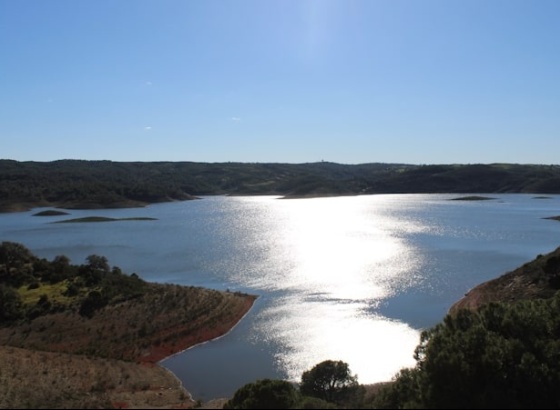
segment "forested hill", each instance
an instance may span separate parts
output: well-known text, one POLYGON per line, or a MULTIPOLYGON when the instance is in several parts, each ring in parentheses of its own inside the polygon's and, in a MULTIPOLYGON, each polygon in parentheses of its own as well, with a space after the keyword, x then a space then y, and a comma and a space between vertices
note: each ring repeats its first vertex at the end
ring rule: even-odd
POLYGON ((190 199, 199 195, 225 194, 232 195, 257 195, 262 194, 300 197, 386 193, 560 193, 560 165, 479 164, 475 165, 418 165, 377 163, 353 165, 347 165, 325 162, 300 164, 254 163, 139 162, 63 160, 51 162, 20 162, 0 159, 0 210, 20 210, 35 206, 56 206, 70 208, 85 208, 139 206, 149 203, 190 199))

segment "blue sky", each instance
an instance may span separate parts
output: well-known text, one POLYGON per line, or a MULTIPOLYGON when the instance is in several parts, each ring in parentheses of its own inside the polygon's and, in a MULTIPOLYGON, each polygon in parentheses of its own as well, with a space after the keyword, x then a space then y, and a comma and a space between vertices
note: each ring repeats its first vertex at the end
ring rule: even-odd
POLYGON ((422 164, 451 163, 559 163, 560 135, 560 1, 532 0, 370 0, 229 1, 143 0, 0 0, 0 158, 42 161, 62 159, 103 159, 119 161, 281 162, 298 163, 324 160, 343 163, 390 162, 422 164))

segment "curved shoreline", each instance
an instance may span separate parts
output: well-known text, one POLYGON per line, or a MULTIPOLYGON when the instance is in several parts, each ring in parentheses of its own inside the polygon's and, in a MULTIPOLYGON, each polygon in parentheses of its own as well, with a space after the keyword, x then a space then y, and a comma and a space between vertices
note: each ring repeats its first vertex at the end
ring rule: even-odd
MULTIPOLYGON (((138 359, 139 363, 148 364, 160 364, 160 362, 175 355, 179 354, 195 346, 217 339, 226 335, 245 317, 252 307, 257 297, 251 295, 247 295, 243 305, 243 309, 236 313, 231 320, 224 323, 217 324, 214 328, 192 334, 182 335, 176 338, 173 343, 161 343, 158 345, 150 345, 148 352, 138 359)), ((183 328, 181 327, 177 327, 168 333, 182 334, 183 328)))
MULTIPOLYGON (((10 404, 18 405, 12 408, 21 408, 30 397, 40 403, 51 397, 52 382, 62 383, 61 374, 67 375, 64 383, 74 383, 69 387, 83 408, 99 408, 98 400, 109 400, 113 408, 158 408, 165 409, 194 407, 197 403, 181 379, 161 363, 166 359, 199 345, 221 338, 231 332, 252 309, 258 296, 235 292, 216 308, 212 316, 205 315, 189 319, 189 310, 176 309, 172 312, 167 312, 168 320, 166 325, 148 314, 143 319, 158 322, 154 327, 156 331, 140 339, 137 332, 142 330, 129 311, 143 313, 138 306, 123 308, 121 303, 116 312, 114 307, 106 307, 86 322, 82 318, 46 316, 37 318, 35 325, 40 327, 46 319, 53 333, 65 335, 66 344, 46 338, 43 350, 33 345, 26 346, 29 338, 18 340, 18 333, 11 328, 0 329, 0 349, 18 349, 20 362, 14 361, 13 369, 21 374, 35 375, 26 358, 32 357, 49 372, 41 374, 35 389, 27 384, 22 385, 15 379, 6 380, 7 372, 0 376, 0 384, 5 384, 0 390, 0 407, 10 408, 10 404), (81 328, 85 324, 93 329, 94 337, 110 341, 107 334, 99 334, 96 330, 122 324, 119 320, 135 323, 125 335, 133 335, 134 342, 112 346, 110 351, 98 350, 83 354, 89 346, 88 340, 77 341, 76 345, 71 345, 70 340, 75 341, 83 337, 87 339, 90 332, 81 328), (12 391, 13 397, 6 402, 1 397, 5 391, 12 391), (89 369, 83 377, 70 377, 71 370, 74 376, 84 368, 89 369), (104 363, 112 363, 109 370, 104 363)), ((43 337, 49 332, 30 332, 31 337, 43 337)), ((209 290, 192 288, 207 297, 209 290)), ((119 333, 110 333, 119 340, 125 337, 119 333)), ((161 294, 170 294, 173 289, 166 287, 161 294)), ((142 302, 149 305, 158 301, 156 299, 142 302)), ((55 398, 63 403, 67 398, 55 398)), ((176 297, 181 298, 182 292, 176 297)))
POLYGON ((191 345, 179 351, 175 352, 170 355, 162 358, 155 363, 163 367, 162 363, 166 360, 183 353, 198 346, 200 346, 213 341, 218 340, 226 336, 233 331, 242 320, 249 314, 253 307, 255 302, 258 297, 253 297, 248 307, 241 317, 240 316, 227 331, 215 337, 205 340, 199 342, 191 345))
MULTIPOLYGON (((194 348, 220 339, 226 336, 234 330, 237 326, 251 311, 258 297, 253 297, 249 304, 245 312, 226 332, 208 340, 204 340, 195 344, 189 346, 181 350, 171 354, 157 361, 155 364, 166 371, 174 378, 175 378, 181 387, 186 393, 189 399, 180 404, 175 405, 171 408, 181 408, 179 406, 184 406, 187 402, 186 408, 192 408, 197 402, 188 388, 183 383, 181 379, 164 365, 165 361, 194 348)), ((222 399, 214 398, 208 401, 220 400, 224 400, 222 399)), ((143 362, 147 364, 151 362, 143 362)))
MULTIPOLYGON (((181 388, 185 391, 187 396, 186 400, 179 404, 172 406, 172 408, 191 408, 196 404, 196 400, 193 397, 189 389, 185 386, 180 378, 163 364, 167 360, 172 358, 198 346, 223 338, 233 331, 242 320, 249 314, 253 307, 257 297, 248 296, 246 299, 245 310, 243 314, 235 320, 233 324, 223 333, 217 335, 217 336, 189 345, 185 348, 177 351, 156 361, 155 363, 150 361, 146 362, 141 362, 142 364, 149 365, 154 364, 166 371, 178 382, 181 388)), ((185 343, 190 343, 186 339, 185 343)))

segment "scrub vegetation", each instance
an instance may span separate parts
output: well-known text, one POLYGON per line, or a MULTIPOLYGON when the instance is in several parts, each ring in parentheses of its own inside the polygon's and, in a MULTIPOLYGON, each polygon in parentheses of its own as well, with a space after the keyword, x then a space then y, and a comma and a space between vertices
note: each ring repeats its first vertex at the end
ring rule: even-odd
MULTIPOLYGON (((57 393, 58 389, 50 390, 45 385, 66 384, 66 371, 58 366, 65 367, 74 360, 76 364, 75 384, 80 384, 85 357, 89 360, 87 366, 109 367, 120 373, 137 374, 127 370, 134 365, 153 369, 156 380, 163 370, 154 364, 166 357, 196 344, 222 335, 234 326, 252 306, 256 297, 240 293, 145 282, 135 274, 125 274, 117 267, 111 267, 105 257, 91 254, 83 265, 73 265, 66 256, 57 256, 51 261, 36 257, 23 245, 11 242, 2 242, 0 246, 0 344, 3 353, 11 351, 15 359, 0 366, 2 383, 0 388, 1 406, 24 407, 32 403, 51 403, 53 407, 99 406, 97 401, 106 396, 93 395, 91 403, 86 400, 90 391, 104 392, 121 385, 119 376, 100 371, 83 381, 84 390, 69 386, 69 401, 56 403, 41 395, 57 393), (49 363, 41 380, 41 388, 32 389, 33 382, 20 382, 33 372, 37 361, 49 363), (38 351, 53 353, 49 355, 36 356, 38 351), (109 360, 92 364, 101 358, 109 360)), ((133 378, 125 383, 132 391, 155 389, 154 383, 133 378)), ((164 388, 176 389, 177 380, 168 372, 164 388)), ((181 402, 177 393, 172 404, 181 402)), ((184 401, 189 395, 183 391, 184 401)))

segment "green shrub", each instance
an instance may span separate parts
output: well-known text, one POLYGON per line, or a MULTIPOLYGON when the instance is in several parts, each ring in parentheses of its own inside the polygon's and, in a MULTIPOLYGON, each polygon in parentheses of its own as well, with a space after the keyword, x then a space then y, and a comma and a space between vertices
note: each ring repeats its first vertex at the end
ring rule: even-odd
POLYGON ((286 381, 280 380, 263 379, 252 383, 247 384, 236 391, 233 398, 226 403, 224 409, 287 409, 294 408, 299 400, 299 394, 292 384, 286 381))
POLYGON ((375 408, 403 408, 407 407, 442 408, 560 408, 560 313, 560 291, 553 298, 522 301, 510 305, 502 304, 489 304, 477 311, 463 310, 452 316, 448 315, 442 323, 422 333, 421 342, 416 351, 417 366, 413 369, 403 370, 395 379, 395 383, 380 392, 374 400, 375 408))

